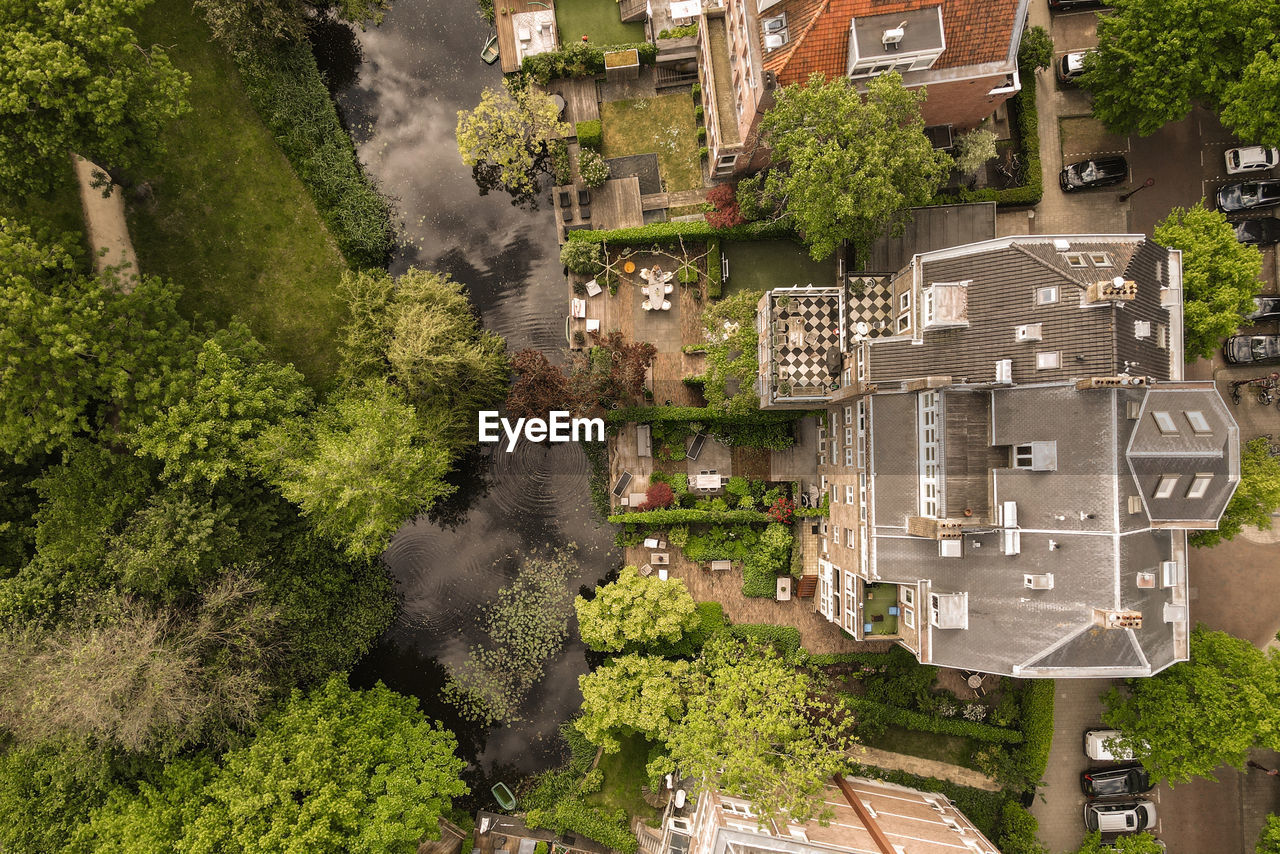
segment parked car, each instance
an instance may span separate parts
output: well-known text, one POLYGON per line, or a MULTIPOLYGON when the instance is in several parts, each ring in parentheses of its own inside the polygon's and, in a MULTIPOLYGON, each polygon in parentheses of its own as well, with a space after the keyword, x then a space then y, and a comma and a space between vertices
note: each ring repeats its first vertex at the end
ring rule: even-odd
POLYGON ((1107 4, 1098 0, 1048 0, 1048 5, 1051 11, 1066 11, 1083 8, 1108 8, 1107 4))
POLYGON ((1257 322, 1280 318, 1280 297, 1274 296, 1262 296, 1254 298, 1255 311, 1246 318, 1250 321, 1257 322))
POLYGON ((1055 72, 1058 80, 1064 83, 1070 83, 1084 73, 1084 59, 1087 54, 1093 52, 1092 50, 1069 52, 1060 57, 1055 66, 1055 72))
POLYGON ((1216 200, 1218 210, 1230 213, 1280 205, 1280 179, 1265 179, 1228 185, 1218 190, 1216 200))
POLYGON ((1138 832, 1155 825, 1157 816, 1155 804, 1147 800, 1117 801, 1087 801, 1084 810, 1084 820, 1086 828, 1090 831, 1099 831, 1104 834, 1138 832))
POLYGON ((1146 793, 1154 787, 1149 774, 1139 763, 1129 763, 1124 765, 1086 770, 1081 775, 1081 787, 1084 794, 1090 797, 1103 797, 1119 795, 1133 795, 1146 793))
POLYGON ((1121 733, 1117 730, 1109 729, 1090 729, 1084 733, 1084 751, 1089 758, 1100 761, 1131 760, 1135 758, 1131 750, 1117 747, 1114 751, 1107 747, 1107 742, 1121 737, 1121 733))
POLYGON ((1229 149, 1225 153, 1226 170, 1228 174, 1237 174, 1268 170, 1280 163, 1280 149, 1261 146, 1247 146, 1229 149))
POLYGON ((1119 155, 1095 158, 1071 164, 1062 169, 1059 175, 1060 188, 1065 192, 1070 192, 1122 183, 1127 180, 1129 174, 1127 160, 1119 155))
POLYGON ((1258 246, 1268 246, 1280 242, 1280 220, 1275 217, 1266 217, 1257 219, 1243 220, 1235 223, 1235 232, 1238 242, 1258 246))
POLYGON ((1224 341, 1223 352, 1226 362, 1233 364, 1263 363, 1280 361, 1280 335, 1233 336, 1224 341))

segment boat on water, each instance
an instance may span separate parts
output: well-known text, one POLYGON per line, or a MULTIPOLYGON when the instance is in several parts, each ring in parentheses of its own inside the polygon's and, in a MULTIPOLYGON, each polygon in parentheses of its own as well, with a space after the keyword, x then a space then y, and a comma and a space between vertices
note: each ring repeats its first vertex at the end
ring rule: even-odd
POLYGON ((499 59, 498 38, 496 34, 492 34, 483 46, 481 53, 482 60, 487 64, 491 65, 499 59))
POLYGON ((505 783, 500 782, 493 786, 491 790, 497 803, 505 810, 511 810, 515 808, 516 804, 516 798, 509 788, 505 783))

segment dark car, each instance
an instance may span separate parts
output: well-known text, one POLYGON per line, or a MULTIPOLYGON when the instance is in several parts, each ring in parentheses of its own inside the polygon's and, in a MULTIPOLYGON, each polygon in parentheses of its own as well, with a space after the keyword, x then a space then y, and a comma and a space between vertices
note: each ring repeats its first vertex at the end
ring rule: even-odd
POLYGON ((1083 8, 1106 8, 1107 4, 1098 0, 1048 0, 1048 5, 1051 11, 1065 11, 1083 8))
POLYGON ((1265 179, 1257 181, 1246 182, 1224 186, 1216 193, 1216 202, 1218 210, 1230 213, 1280 205, 1280 179, 1265 179))
POLYGON ((1280 220, 1275 217, 1267 217, 1256 219, 1244 220, 1235 224, 1235 232, 1238 242, 1258 246, 1267 246, 1280 242, 1280 220))
POLYGON ((1100 157, 1071 164, 1062 169, 1059 175, 1059 182, 1064 193, 1122 183, 1128 179, 1128 164, 1124 157, 1100 157))
POLYGON ((1280 318, 1280 297, 1274 296, 1260 296, 1254 298, 1255 311, 1246 318, 1250 321, 1257 322, 1280 318))
POLYGON ((1131 763, 1111 767, 1090 769, 1081 773, 1081 787, 1084 794, 1090 797, 1099 797, 1140 794, 1150 791, 1153 786, 1149 775, 1139 763, 1131 763))
POLYGON ((1223 352, 1226 362, 1233 364, 1244 364, 1280 361, 1280 335, 1233 336, 1224 341, 1223 352))

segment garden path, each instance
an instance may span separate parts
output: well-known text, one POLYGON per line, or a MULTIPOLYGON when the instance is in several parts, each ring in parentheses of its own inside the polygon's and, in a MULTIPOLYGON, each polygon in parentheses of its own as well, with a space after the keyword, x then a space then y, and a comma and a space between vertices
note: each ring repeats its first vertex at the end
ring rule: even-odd
POLYGON ((95 268, 99 273, 109 268, 115 269, 120 291, 130 294, 139 274, 137 257, 129 235, 124 209, 123 189, 114 184, 110 196, 104 198, 101 190, 93 187, 93 173, 100 168, 82 157, 72 154, 77 177, 88 238, 94 254, 95 268))
POLYGON ((930 777, 947 781, 958 785, 990 791, 1001 791, 1001 786, 991 778, 975 770, 938 761, 861 746, 857 746, 851 751, 851 755, 858 763, 888 770, 897 770, 922 777, 930 777))

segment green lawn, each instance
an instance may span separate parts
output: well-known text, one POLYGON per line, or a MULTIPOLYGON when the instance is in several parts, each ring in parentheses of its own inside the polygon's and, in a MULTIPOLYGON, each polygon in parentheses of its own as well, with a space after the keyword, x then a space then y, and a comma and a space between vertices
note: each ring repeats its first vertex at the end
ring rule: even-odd
POLYGON ((729 277, 724 286, 723 297, 744 290, 756 291, 796 285, 834 286, 836 277, 836 266, 834 257, 814 262, 806 248, 790 240, 779 239, 760 241, 723 241, 722 252, 729 260, 729 277))
POLYGON ((588 36, 590 42, 600 45, 633 44, 645 41, 644 24, 639 22, 623 23, 620 18, 618 0, 555 0, 554 4, 558 35, 562 45, 581 41, 583 35, 588 36))
POLYGON ((866 746, 897 753, 915 756, 969 768, 973 767, 973 755, 978 743, 962 737, 916 731, 896 726, 888 726, 884 733, 873 739, 862 738, 866 746))
POLYGON ((231 61, 211 39, 206 25, 193 14, 190 0, 159 0, 145 11, 138 29, 142 44, 165 44, 175 64, 190 74, 193 111, 172 124, 165 134, 167 157, 147 174, 154 188, 154 203, 131 206, 129 224, 142 271, 171 277, 184 288, 183 310, 224 322, 238 314, 277 358, 294 363, 315 387, 327 386, 338 364, 335 346, 346 311, 336 289, 346 264, 308 194, 245 95, 231 61))
POLYGON ((703 187, 703 177, 693 100, 686 92, 634 100, 606 102, 600 105, 603 135, 603 157, 609 158, 640 154, 657 153, 659 162, 659 171, 668 192, 696 189, 703 187))
POLYGON ((648 744, 642 737, 635 736, 622 739, 622 750, 613 754, 603 754, 597 767, 604 773, 604 783, 601 791, 586 797, 589 804, 611 810, 622 808, 630 816, 639 817, 654 824, 661 814, 645 802, 642 796, 641 787, 647 784, 646 764, 648 760, 648 744))

